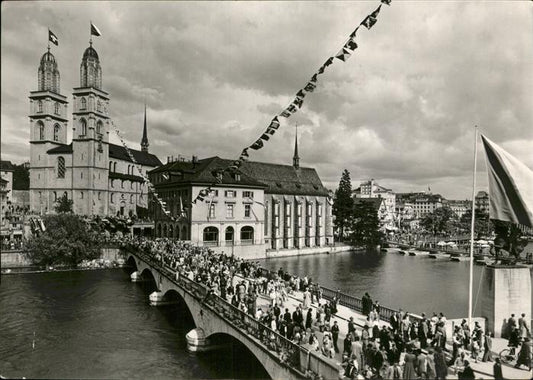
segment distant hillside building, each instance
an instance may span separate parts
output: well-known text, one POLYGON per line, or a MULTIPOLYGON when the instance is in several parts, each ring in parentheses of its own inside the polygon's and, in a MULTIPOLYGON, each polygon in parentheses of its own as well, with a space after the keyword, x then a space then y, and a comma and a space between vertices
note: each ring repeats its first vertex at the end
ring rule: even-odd
POLYGON ((443 202, 443 206, 447 206, 458 216, 456 217, 460 218, 469 210, 471 210, 471 201, 465 200, 447 200, 443 202))
MULTIPOLYGON (((102 87, 102 71, 98 55, 92 44, 84 52, 80 67, 80 86, 73 89, 73 135, 72 142, 67 143, 67 128, 68 124, 67 99, 60 91, 60 74, 55 57, 50 53, 50 49, 42 56, 38 70, 38 90, 30 92, 30 206, 32 211, 44 213, 53 211, 56 200, 64 195, 73 200, 73 209, 76 214, 97 215, 135 214, 137 207, 147 208, 147 187, 135 169, 134 164, 124 147, 109 143, 109 134, 112 133, 109 109, 110 96, 102 87)), ((141 150, 130 150, 144 173, 160 165, 159 159, 148 151, 145 110, 143 137, 141 143, 141 150)))
POLYGON ((214 186, 204 202, 191 203, 203 188, 213 183, 212 171, 230 166, 232 161, 215 157, 198 160, 170 162, 148 173, 158 193, 167 204, 167 209, 176 220, 169 219, 157 204, 152 205, 156 224, 156 236, 172 237, 190 241, 195 244, 211 247, 215 250, 233 254, 246 258, 265 257, 265 251, 295 250, 295 254, 301 250, 309 250, 326 247, 333 242, 332 210, 328 199, 329 193, 322 183, 315 169, 300 167, 296 145, 293 166, 249 161, 243 163, 240 169, 230 174, 226 172, 219 183, 214 186))
POLYGON ((409 204, 413 211, 415 218, 422 218, 429 214, 433 212, 437 209, 443 206, 444 199, 441 195, 437 194, 433 194, 422 192, 416 193, 400 193, 396 194, 396 201, 398 205, 402 205, 409 204))
POLYGON ((475 199, 475 207, 480 210, 487 214, 489 214, 489 194, 485 191, 480 191, 476 194, 475 199))
POLYGON ((390 189, 381 186, 372 179, 368 181, 362 182, 358 188, 353 191, 354 198, 379 198, 383 199, 383 205, 379 207, 384 209, 384 213, 382 217, 382 223, 392 229, 394 226, 396 207, 396 194, 390 189))

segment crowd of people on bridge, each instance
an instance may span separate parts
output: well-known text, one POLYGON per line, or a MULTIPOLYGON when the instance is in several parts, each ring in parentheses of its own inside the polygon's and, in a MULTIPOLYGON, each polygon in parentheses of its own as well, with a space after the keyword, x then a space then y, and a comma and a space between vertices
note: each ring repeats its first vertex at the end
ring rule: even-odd
MULTIPOLYGON (((450 369, 461 379, 475 379, 470 361, 491 361, 491 333, 483 331, 477 322, 471 332, 465 319, 460 326, 455 326, 452 337, 448 337, 446 330, 447 318, 442 314, 435 313, 429 318, 424 314, 416 317, 401 309, 387 316, 388 323, 381 318, 382 307, 366 293, 362 299, 362 312, 367 320, 357 326, 353 316, 346 322, 337 317, 340 292, 324 300, 321 287, 310 278, 293 276, 283 271, 271 272, 260 268, 259 264, 224 254, 216 254, 207 247, 197 247, 180 241, 163 238, 152 240, 141 238, 126 238, 125 243, 147 253, 180 275, 205 286, 209 293, 222 298, 285 338, 339 364, 341 377, 349 379, 445 379, 450 369), (347 332, 343 340, 339 342, 341 328, 340 323, 347 323, 347 332), (297 296, 296 307, 294 300, 287 302, 291 295, 297 296), (447 349, 446 342, 452 340, 452 350, 447 349), (259 306, 258 298, 264 298, 259 306), (470 351, 468 357, 465 349, 470 351)), ((282 352, 282 347, 271 347, 278 352, 282 352)))

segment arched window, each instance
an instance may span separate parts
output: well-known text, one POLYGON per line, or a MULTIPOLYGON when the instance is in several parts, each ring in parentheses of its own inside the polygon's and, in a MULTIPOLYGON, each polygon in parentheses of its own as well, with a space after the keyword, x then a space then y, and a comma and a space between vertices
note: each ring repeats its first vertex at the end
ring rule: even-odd
POLYGON ((217 245, 218 243, 218 229, 215 227, 206 227, 203 231, 203 241, 205 245, 217 245))
POLYGON ((80 121, 80 136, 85 136, 87 133, 87 124, 86 120, 82 118, 80 121))
POLYGON ((44 123, 42 121, 38 121, 37 125, 38 131, 39 140, 44 140, 45 136, 44 135, 44 123))
POLYGON ((60 156, 57 160, 57 177, 60 178, 65 178, 66 167, 65 166, 65 161, 64 157, 60 156))
POLYGON ((109 164, 109 171, 111 172, 113 168, 113 162, 110 161, 109 164))
POLYGON ((80 192, 80 198, 83 199, 84 199, 84 193, 82 192, 80 192))
POLYGON ((165 225, 167 224, 163 225, 163 233, 162 237, 168 237, 167 232, 167 225, 165 225))
POLYGON ((168 233, 168 237, 170 238, 174 238, 173 234, 174 234, 173 226, 171 223, 168 228, 169 228, 168 233))
POLYGON ((135 203, 133 202, 134 200, 134 196, 132 193, 130 196, 130 204, 131 204, 135 203))
POLYGON ((110 203, 114 203, 115 194, 113 193, 111 193, 110 196, 110 203))
POLYGON ((97 112, 101 112, 101 103, 99 99, 97 102, 97 112))
POLYGON ((63 193, 63 197, 67 198, 68 200, 68 193, 66 191, 63 193))
POLYGON ((60 106, 58 102, 56 102, 54 106, 54 112, 56 115, 60 115, 60 106))
POLYGON ((117 168, 116 169, 117 164, 118 163, 114 162, 113 167, 113 172, 116 172, 117 168))
POLYGON ((240 236, 241 244, 253 244, 254 236, 254 231, 253 227, 249 226, 246 226, 241 228, 240 236))
POLYGON ((80 108, 81 110, 85 110, 87 107, 87 102, 85 98, 83 96, 80 100, 80 108))
POLYGON ((42 113, 43 111, 43 102, 40 100, 39 99, 37 106, 38 104, 38 108, 37 112, 39 113, 42 113))
POLYGON ((230 226, 226 228, 225 233, 225 238, 226 244, 231 243, 229 244, 233 244, 234 238, 234 228, 230 226))
POLYGON ((57 193, 55 190, 53 193, 54 198, 54 202, 56 202, 58 198, 57 197, 57 193))
POLYGON ((54 127, 54 141, 59 141, 59 134, 60 128, 59 124, 55 124, 54 127))
POLYGON ((124 186, 124 182, 122 179, 121 183, 121 187, 123 190, 124 186))
POLYGON ((103 124, 101 120, 100 120, 97 122, 96 129, 97 134, 102 134, 103 124))

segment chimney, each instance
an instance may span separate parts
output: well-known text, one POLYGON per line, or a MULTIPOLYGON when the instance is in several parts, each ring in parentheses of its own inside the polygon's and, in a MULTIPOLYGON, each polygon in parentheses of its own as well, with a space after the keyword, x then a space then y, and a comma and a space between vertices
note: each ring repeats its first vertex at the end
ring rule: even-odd
POLYGON ((170 161, 170 156, 167 156, 167 165, 170 161))
POLYGON ((194 169, 198 161, 198 159, 196 155, 193 155, 192 158, 193 167, 194 169))

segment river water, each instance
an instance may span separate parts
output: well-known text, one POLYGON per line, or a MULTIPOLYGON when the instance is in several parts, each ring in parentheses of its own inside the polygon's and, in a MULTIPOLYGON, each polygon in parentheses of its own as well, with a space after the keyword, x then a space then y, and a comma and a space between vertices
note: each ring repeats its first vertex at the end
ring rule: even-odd
MULTIPOLYGON (((342 292, 361 298, 367 291, 374 301, 378 301, 381 305, 418 314, 424 313, 442 312, 449 318, 460 318, 468 316, 468 289, 469 265, 468 261, 454 262, 446 260, 437 260, 426 257, 403 256, 396 253, 372 253, 360 251, 356 252, 345 252, 327 255, 299 256, 261 261, 261 265, 272 270, 282 268, 289 273, 302 276, 311 276, 313 281, 332 289, 340 288, 342 292)), ((475 300, 480 285, 479 280, 484 267, 474 265, 473 295, 475 300)))
POLYGON ((4 275, 1 280, 0 291, 0 374, 7 377, 48 378, 108 378, 135 379, 267 377, 260 363, 238 343, 231 349, 204 354, 190 354, 186 349, 185 334, 194 327, 191 316, 183 310, 183 304, 172 307, 151 307, 148 303, 148 295, 153 285, 142 285, 129 282, 129 274, 121 269, 61 272, 34 274, 4 275))
MULTIPOLYGON (((33 274, 3 275, 0 287, 0 374, 7 377, 48 378, 118 378, 122 379, 211 378, 263 378, 268 377, 262 366, 242 345, 235 343, 231 349, 205 354, 190 354, 186 349, 185 334, 194 327, 192 318, 182 305, 167 307, 151 307, 148 303, 148 296, 156 284, 131 283, 127 272, 121 269, 57 272, 33 274)), ((448 318, 461 318, 467 316, 468 294, 468 262, 455 262, 435 260, 425 257, 413 257, 390 253, 345 252, 336 254, 281 258, 261 261, 262 265, 274 270, 282 268, 292 274, 307 275, 322 285, 360 297, 366 292, 383 305, 416 313, 444 312, 448 318)), ((484 267, 474 266, 474 301, 479 288, 479 279, 484 267)))

